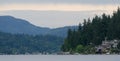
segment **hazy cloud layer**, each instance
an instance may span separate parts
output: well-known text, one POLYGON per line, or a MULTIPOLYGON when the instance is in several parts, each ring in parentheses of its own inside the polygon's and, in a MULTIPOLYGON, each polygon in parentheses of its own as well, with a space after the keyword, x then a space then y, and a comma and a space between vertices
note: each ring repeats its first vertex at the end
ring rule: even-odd
POLYGON ((111 11, 112 9, 112 11, 115 10, 116 10, 117 6, 118 5, 86 5, 72 4, 56 4, 58 5, 50 4, 11 4, 13 5, 10 4, 8 5, 6 5, 0 6, 0 11, 16 10, 30 10, 43 11, 52 11, 50 10, 57 11, 89 11, 100 10, 104 10, 111 11))
POLYGON ((73 12, 69 11, 7 11, 3 12, 0 12, 0 15, 9 15, 19 18, 25 19, 34 24, 38 26, 46 27, 50 27, 53 28, 66 26, 77 25, 80 23, 82 23, 84 19, 91 18, 96 15, 101 15, 103 13, 110 14, 113 12, 109 11, 75 11, 77 12, 73 11, 75 12, 71 11, 73 12))
POLYGON ((107 13, 109 14, 119 6, 120 0, 0 0, 0 15, 10 15, 18 18, 22 18, 27 20, 32 23, 38 26, 47 27, 51 27, 51 28, 67 26, 72 25, 78 25, 79 22, 83 23, 83 19, 92 18, 95 14, 100 15, 102 13, 107 13), (20 10, 27 10, 25 11, 19 11, 20 10), (34 11, 28 11, 30 10, 36 10, 34 11), (18 11, 14 11, 17 10, 18 10, 18 11))
POLYGON ((120 0, 0 0, 0 4, 7 4, 20 3, 29 3, 27 4, 32 3, 34 4, 39 3, 37 4, 43 3, 41 4, 45 3, 49 3, 58 4, 58 3, 63 4, 119 4, 120 0))

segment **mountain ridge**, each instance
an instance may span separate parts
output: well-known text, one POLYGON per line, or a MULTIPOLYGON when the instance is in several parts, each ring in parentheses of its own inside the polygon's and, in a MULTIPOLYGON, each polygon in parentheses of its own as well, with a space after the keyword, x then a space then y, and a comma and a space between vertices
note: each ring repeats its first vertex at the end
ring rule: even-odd
POLYGON ((0 16, 0 31, 1 31, 9 33, 18 34, 23 34, 36 35, 40 35, 38 34, 44 35, 48 35, 46 34, 51 35, 63 37, 66 37, 67 33, 67 31, 70 27, 70 29, 75 29, 78 27, 76 26, 68 26, 57 28, 53 28, 53 29, 45 27, 40 27, 32 24, 26 20, 18 18, 16 18, 12 16, 0 16))

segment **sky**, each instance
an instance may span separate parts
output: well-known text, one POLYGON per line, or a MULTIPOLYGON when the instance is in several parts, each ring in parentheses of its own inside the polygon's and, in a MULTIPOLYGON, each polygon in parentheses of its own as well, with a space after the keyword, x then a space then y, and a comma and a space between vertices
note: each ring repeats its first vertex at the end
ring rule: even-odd
POLYGON ((78 24, 83 22, 84 19, 91 18, 95 16, 96 15, 102 15, 102 13, 111 14, 112 14, 113 11, 117 10, 117 9, 119 5, 120 0, 0 0, 0 13, 1 17, 3 15, 8 15, 13 16, 17 18, 21 18, 24 19, 37 26, 43 27, 47 27, 54 28, 66 26, 78 25, 78 24))

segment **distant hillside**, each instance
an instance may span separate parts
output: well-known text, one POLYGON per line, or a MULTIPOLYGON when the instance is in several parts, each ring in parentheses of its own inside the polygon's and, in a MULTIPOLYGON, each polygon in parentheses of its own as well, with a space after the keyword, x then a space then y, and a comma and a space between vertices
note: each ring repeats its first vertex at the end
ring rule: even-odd
POLYGON ((12 17, 13 16, 0 16, 0 30, 4 32, 13 33, 19 33, 23 34, 21 33, 27 34, 31 34, 35 35, 38 34, 42 34, 48 31, 50 29, 48 28, 44 28, 38 27, 30 23, 25 20, 20 19, 12 17))
POLYGON ((18 34, 16 33, 20 34, 24 34, 37 35, 41 34, 42 35, 48 35, 46 34, 52 35, 64 37, 67 35, 67 31, 70 27, 70 29, 74 29, 78 27, 74 26, 62 27, 60 28, 52 29, 40 27, 34 25, 25 20, 12 17, 13 16, 0 16, 0 31, 1 31, 9 33, 18 34))
POLYGON ((75 30, 79 28, 76 26, 67 26, 65 27, 58 28, 54 29, 51 29, 47 34, 59 36, 64 37, 68 36, 67 35, 68 28, 69 29, 75 30))
POLYGON ((33 36, 21 34, 15 34, 5 33, 0 31, 0 55, 3 54, 26 54, 26 53, 30 54, 34 54, 45 53, 45 52, 50 53, 54 53, 60 51, 60 48, 63 43, 63 38, 58 37, 54 36, 46 35, 45 36, 39 35, 33 36))

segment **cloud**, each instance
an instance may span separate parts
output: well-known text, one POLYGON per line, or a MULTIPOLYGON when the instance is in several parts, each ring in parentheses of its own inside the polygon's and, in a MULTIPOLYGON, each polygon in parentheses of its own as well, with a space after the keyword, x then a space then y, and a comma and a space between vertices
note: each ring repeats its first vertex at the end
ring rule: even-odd
POLYGON ((0 7, 0 11, 14 10, 30 10, 43 11, 88 11, 101 10, 105 10, 112 11, 117 9, 117 6, 115 5, 92 5, 88 4, 90 5, 78 4, 12 4, 8 5, 1 5, 0 7))
POLYGON ((30 22, 36 25, 45 27, 49 27, 53 28, 65 26, 74 25, 78 25, 79 22, 83 23, 83 19, 90 18, 88 17, 92 17, 96 14, 98 14, 105 13, 110 14, 115 10, 118 8, 120 0, 0 0, 0 15, 9 15, 14 16, 20 18, 26 19, 30 22))
POLYGON ((98 4, 96 5, 101 4, 99 5, 104 4, 119 4, 120 0, 1 0, 0 3, 1 4, 7 4, 20 3, 32 3, 37 4, 46 3, 59 4, 57 3, 64 4, 98 4))
POLYGON ((20 18, 25 19, 35 25, 43 27, 47 27, 54 28, 66 26, 77 25, 80 23, 83 23, 83 19, 91 18, 95 16, 96 15, 101 15, 103 13, 110 14, 114 11, 31 11, 28 10, 24 11, 8 11, 0 12, 0 15, 9 15, 13 16, 17 18, 20 18))

